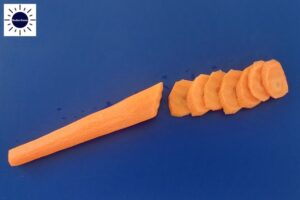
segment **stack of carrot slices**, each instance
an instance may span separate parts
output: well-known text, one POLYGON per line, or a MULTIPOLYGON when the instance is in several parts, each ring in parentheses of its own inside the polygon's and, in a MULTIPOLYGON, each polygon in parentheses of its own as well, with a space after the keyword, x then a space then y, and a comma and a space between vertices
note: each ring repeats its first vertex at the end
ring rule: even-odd
POLYGON ((283 69, 280 63, 274 59, 267 61, 257 61, 242 71, 238 70, 230 70, 226 73, 221 70, 213 72, 209 75, 201 74, 192 81, 186 80, 176 81, 169 96, 169 107, 171 115, 177 117, 182 117, 190 114, 193 116, 201 116, 211 110, 214 111, 223 109, 225 114, 234 114, 243 108, 253 108, 263 102, 267 101, 271 97, 275 99, 285 96, 288 92, 288 83, 283 69))

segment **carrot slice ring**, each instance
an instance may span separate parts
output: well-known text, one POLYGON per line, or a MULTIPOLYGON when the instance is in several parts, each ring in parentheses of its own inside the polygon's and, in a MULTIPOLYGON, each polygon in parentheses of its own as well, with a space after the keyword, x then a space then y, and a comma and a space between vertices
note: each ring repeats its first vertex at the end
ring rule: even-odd
POLYGON ((187 105, 186 99, 188 91, 192 83, 192 81, 186 80, 182 80, 175 82, 175 83, 169 96, 169 107, 171 115, 175 117, 182 117, 187 115, 190 114, 190 111, 187 105))
POLYGON ((238 102, 236 92, 236 86, 242 73, 242 71, 236 70, 231 70, 225 74, 222 81, 219 92, 219 98, 223 108, 224 113, 227 114, 233 114, 237 112, 241 109, 241 107, 238 102))
POLYGON ((270 61, 264 63, 262 70, 262 79, 263 85, 270 96, 276 99, 285 96, 288 92, 288 85, 286 77, 283 69, 281 65, 278 61, 274 60, 270 60, 270 61))
POLYGON ((218 95, 220 87, 223 77, 226 74, 221 70, 217 70, 219 71, 212 72, 209 77, 204 87, 204 101, 206 108, 210 109, 211 110, 218 110, 222 109, 222 106, 219 99, 219 95, 218 95))
POLYGON ((266 91, 263 85, 262 80, 261 74, 262 68, 264 64, 264 61, 256 61, 258 62, 254 62, 252 66, 250 67, 248 77, 248 83, 249 89, 252 95, 256 98, 262 101, 267 101, 270 97, 270 96, 266 91))
POLYGON ((256 106, 260 103, 260 100, 259 100, 252 95, 249 89, 248 84, 248 77, 250 66, 244 69, 236 86, 236 90, 237 98, 239 105, 244 108, 252 108, 256 106))
POLYGON ((199 76, 195 78, 195 79, 192 83, 187 95, 187 105, 190 111, 192 116, 199 116, 203 115, 209 111, 209 109, 205 107, 203 96, 204 96, 204 87, 209 77, 209 76, 204 74, 200 74, 199 76))

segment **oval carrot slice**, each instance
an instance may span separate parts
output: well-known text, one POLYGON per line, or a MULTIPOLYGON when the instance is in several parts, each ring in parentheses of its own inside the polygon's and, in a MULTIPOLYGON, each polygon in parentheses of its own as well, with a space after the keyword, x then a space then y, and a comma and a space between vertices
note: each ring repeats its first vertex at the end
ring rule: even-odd
POLYGON ((238 82, 236 86, 236 90, 237 98, 239 105, 244 108, 252 108, 256 106, 260 103, 260 100, 259 100, 252 95, 249 89, 248 84, 248 78, 249 70, 251 66, 245 68, 242 73, 238 82))
POLYGON ((190 114, 190 111, 188 107, 187 108, 187 104, 186 100, 188 91, 192 83, 192 81, 186 80, 182 79, 184 80, 176 81, 174 85, 168 99, 169 99, 169 107, 171 115, 177 117, 182 117, 187 115, 190 114))
POLYGON ((262 69, 262 79, 263 85, 267 92, 270 96, 276 99, 282 97, 288 93, 288 85, 286 77, 283 69, 281 65, 278 61, 274 60, 270 60, 270 61, 265 62, 262 69))
POLYGON ((241 109, 241 107, 238 102, 236 92, 236 86, 242 73, 242 71, 236 70, 231 70, 225 74, 222 81, 219 92, 219 98, 225 114, 233 114, 237 112, 241 109))
POLYGON ((262 80, 261 74, 262 68, 264 64, 264 61, 256 61, 258 62, 254 62, 252 66, 250 67, 248 77, 248 83, 249 89, 252 95, 256 98, 262 101, 267 101, 270 97, 270 96, 266 91, 263 85, 262 80))
POLYGON ((226 74, 221 70, 217 70, 219 71, 212 72, 209 77, 204 87, 204 101, 206 108, 210 109, 211 110, 218 110, 222 109, 222 106, 220 102, 218 92, 219 94, 219 90, 223 77, 226 74))
POLYGON ((195 78, 191 85, 187 95, 187 105, 190 111, 192 116, 199 116, 204 115, 207 111, 208 113, 209 109, 205 107, 203 96, 204 96, 204 87, 209 77, 209 76, 204 74, 200 74, 199 76, 195 78))

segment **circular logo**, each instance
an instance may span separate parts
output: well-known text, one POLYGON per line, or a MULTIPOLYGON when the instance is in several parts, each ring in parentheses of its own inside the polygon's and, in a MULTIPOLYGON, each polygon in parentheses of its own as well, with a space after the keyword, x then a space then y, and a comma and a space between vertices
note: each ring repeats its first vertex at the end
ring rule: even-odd
POLYGON ((12 22, 15 27, 20 28, 24 28, 28 23, 28 17, 25 13, 21 12, 15 12, 17 13, 13 14, 12 18, 12 22))

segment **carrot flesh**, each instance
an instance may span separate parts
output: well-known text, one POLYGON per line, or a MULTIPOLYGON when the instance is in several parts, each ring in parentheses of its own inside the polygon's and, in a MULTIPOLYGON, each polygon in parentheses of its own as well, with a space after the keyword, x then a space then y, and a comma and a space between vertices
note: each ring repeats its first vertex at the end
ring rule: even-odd
POLYGON ((256 61, 258 62, 254 62, 252 66, 250 67, 248 77, 248 83, 249 89, 251 93, 253 96, 261 101, 267 101, 270 97, 270 96, 266 91, 264 87, 262 82, 262 78, 261 74, 264 63, 264 61, 256 61))
POLYGON ((248 84, 248 77, 250 66, 244 69, 236 86, 236 90, 237 98, 239 105, 244 108, 252 108, 256 106, 260 103, 260 100, 259 100, 252 95, 249 89, 248 84))
POLYGON ((175 82, 175 83, 170 94, 168 98, 169 102, 169 104, 170 114, 175 117, 182 117, 190 114, 190 111, 187 105, 187 97, 188 91, 192 83, 192 81, 182 79, 182 80, 175 82))
POLYGON ((276 99, 285 96, 288 92, 288 85, 286 77, 283 69, 280 63, 277 61, 273 59, 264 63, 262 70, 262 79, 263 85, 267 92, 270 96, 276 99))
POLYGON ((214 111, 222 109, 222 106, 219 99, 219 95, 218 95, 221 83, 223 78, 225 74, 223 71, 219 70, 218 71, 212 72, 209 77, 204 87, 204 101, 206 108, 207 108, 214 111))
POLYGON ((210 110, 205 106, 204 101, 204 87, 209 77, 209 76, 204 74, 200 74, 199 76, 195 78, 191 85, 187 95, 187 104, 192 116, 201 116, 208 112, 210 110))
POLYGON ((159 83, 133 95, 107 108, 94 113, 83 118, 37 139, 16 147, 8 151, 8 161, 11 166, 18 166, 68 148, 104 135, 126 128, 155 117, 157 114, 161 98, 162 97, 163 83, 159 83))
POLYGON ((222 81, 219 92, 219 98, 225 114, 233 114, 237 112, 241 109, 241 107, 238 102, 236 92, 236 86, 242 73, 241 71, 237 70, 231 70, 225 74, 222 80, 222 81))

